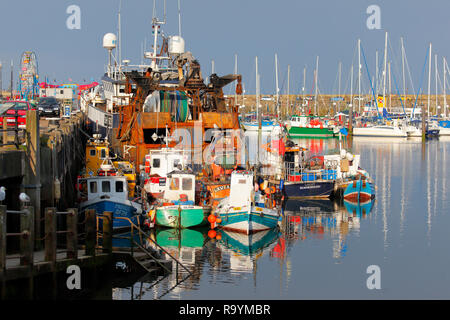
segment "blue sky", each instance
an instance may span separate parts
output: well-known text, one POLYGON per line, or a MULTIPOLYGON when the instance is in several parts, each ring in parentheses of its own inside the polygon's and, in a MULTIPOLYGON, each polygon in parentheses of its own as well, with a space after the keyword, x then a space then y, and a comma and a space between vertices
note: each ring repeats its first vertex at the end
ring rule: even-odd
MULTIPOLYGON (((379 51, 381 69, 384 46, 384 33, 388 30, 390 40, 388 59, 392 60, 392 72, 399 83, 401 78, 400 36, 404 38, 407 57, 414 86, 417 90, 429 42, 433 42, 433 73, 434 69, 434 53, 438 54, 439 71, 442 78, 442 57, 448 55, 450 44, 448 40, 450 0, 388 0, 318 0, 314 1, 286 0, 269 1, 265 0, 181 0, 182 14, 182 35, 186 42, 186 48, 201 62, 204 78, 211 72, 211 60, 215 60, 215 69, 218 74, 234 73, 234 55, 238 54, 238 70, 243 76, 246 92, 255 93, 255 55, 259 60, 262 93, 275 93, 275 77, 274 54, 278 53, 279 69, 279 86, 283 94, 287 86, 287 64, 291 66, 290 93, 299 92, 303 81, 303 67, 307 66, 307 92, 311 92, 316 56, 319 55, 319 88, 322 93, 337 93, 337 74, 339 60, 343 64, 341 90, 349 92, 349 72, 352 61, 357 65, 356 45, 360 37, 370 73, 375 72, 375 50, 379 51), (375 4, 381 8, 381 30, 370 30, 366 27, 367 7, 375 4)), ((9 84, 9 60, 14 59, 16 80, 21 53, 26 50, 36 51, 41 79, 46 76, 60 83, 67 83, 69 78, 79 81, 101 78, 107 58, 107 53, 102 47, 102 36, 108 32, 116 32, 119 0, 43 0, 39 1, 23 0, 3 0, 0 4, 0 36, 2 40, 0 59, 3 63, 3 88, 9 84), (66 26, 67 15, 66 10, 69 5, 78 5, 81 10, 81 30, 69 30, 66 26)), ((144 39, 150 44, 153 0, 123 0, 122 11, 122 57, 137 63, 141 61, 140 52, 144 39)), ((177 0, 167 0, 167 24, 164 29, 167 34, 178 34, 177 0)), ((363 76, 364 87, 368 88, 367 73, 364 65, 363 76)), ((156 5, 161 9, 163 1, 159 0, 156 5)))

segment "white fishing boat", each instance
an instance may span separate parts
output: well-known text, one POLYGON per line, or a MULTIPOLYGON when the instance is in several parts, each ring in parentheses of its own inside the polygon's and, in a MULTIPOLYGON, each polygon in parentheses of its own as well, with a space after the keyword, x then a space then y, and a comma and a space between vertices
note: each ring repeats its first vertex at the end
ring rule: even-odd
POLYGON ((280 217, 279 211, 276 207, 272 207, 270 201, 254 190, 254 177, 252 172, 248 171, 234 171, 231 176, 231 185, 230 196, 222 200, 217 207, 215 214, 220 218, 218 224, 222 229, 249 234, 256 232, 275 228, 278 224, 280 217))

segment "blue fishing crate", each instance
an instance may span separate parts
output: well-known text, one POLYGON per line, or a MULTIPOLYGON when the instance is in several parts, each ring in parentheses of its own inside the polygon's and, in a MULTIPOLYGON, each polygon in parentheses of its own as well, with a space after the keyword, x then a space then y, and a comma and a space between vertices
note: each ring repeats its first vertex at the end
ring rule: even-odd
POLYGON ((302 173, 302 181, 312 181, 316 180, 316 174, 314 173, 302 173))

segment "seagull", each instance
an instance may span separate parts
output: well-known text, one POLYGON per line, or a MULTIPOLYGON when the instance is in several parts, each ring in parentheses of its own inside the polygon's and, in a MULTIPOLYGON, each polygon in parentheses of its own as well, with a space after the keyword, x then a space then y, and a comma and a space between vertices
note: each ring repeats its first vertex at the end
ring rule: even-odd
POLYGON ((4 199, 5 201, 6 193, 6 188, 3 186, 1 186, 0 189, 0 203, 3 203, 4 199))
POLYGON ((25 204, 25 203, 29 203, 31 201, 30 197, 26 194, 24 193, 20 193, 19 198, 20 201, 25 204))

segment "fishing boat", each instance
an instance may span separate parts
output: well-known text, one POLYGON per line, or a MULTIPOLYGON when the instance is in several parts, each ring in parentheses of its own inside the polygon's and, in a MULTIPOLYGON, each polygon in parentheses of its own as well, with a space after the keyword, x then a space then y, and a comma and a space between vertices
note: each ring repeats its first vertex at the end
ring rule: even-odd
POLYGON ((156 225, 173 228, 187 228, 201 226, 207 224, 207 218, 211 211, 211 206, 196 205, 196 184, 195 175, 191 173, 180 171, 174 171, 167 175, 167 182, 163 197, 156 206, 156 225))
POLYGON ((325 138, 334 137, 336 133, 333 127, 329 126, 328 123, 320 119, 317 119, 309 116, 303 115, 299 116, 293 115, 290 120, 286 122, 286 126, 288 130, 288 134, 289 138, 314 137, 321 138, 325 138))
POLYGON ((189 162, 189 156, 187 151, 175 148, 162 148, 158 150, 149 150, 149 153, 145 157, 145 163, 144 170, 145 174, 144 183, 144 190, 155 199, 159 199, 163 198, 166 187, 166 182, 168 173, 185 168, 189 162))
MULTIPOLYGON (((242 125, 245 130, 248 131, 258 131, 259 129, 259 125, 258 120, 248 116, 244 118, 244 121, 242 121, 242 125)), ((261 124, 261 131, 265 132, 269 132, 273 130, 273 128, 276 124, 276 121, 273 120, 267 117, 262 117, 261 124)))
POLYGON ((260 231, 271 229, 276 227, 281 217, 278 209, 272 205, 271 201, 260 193, 254 190, 254 177, 253 172, 241 170, 235 171, 231 174, 231 181, 230 196, 222 200, 217 207, 214 214, 219 218, 218 226, 223 229, 248 234, 260 231))
POLYGON ((127 177, 123 176, 94 176, 92 177, 78 179, 78 196, 80 203, 80 212, 90 209, 94 209, 98 215, 102 215, 106 211, 113 212, 114 219, 113 222, 113 230, 130 227, 130 221, 139 226, 146 218, 143 204, 132 200, 129 197, 127 177))

